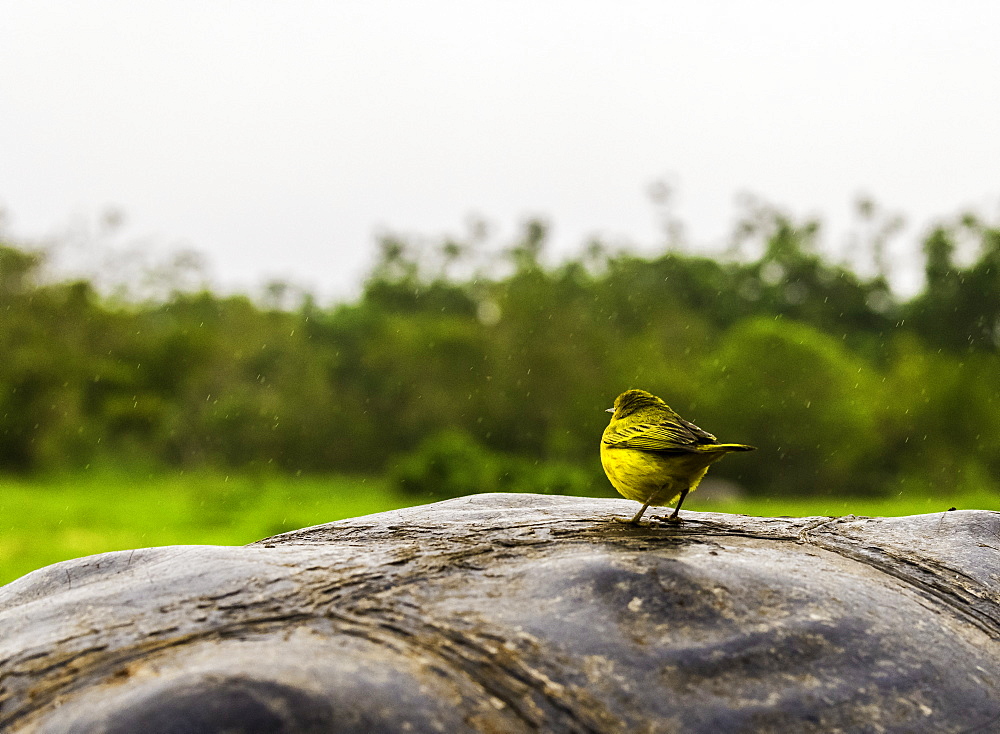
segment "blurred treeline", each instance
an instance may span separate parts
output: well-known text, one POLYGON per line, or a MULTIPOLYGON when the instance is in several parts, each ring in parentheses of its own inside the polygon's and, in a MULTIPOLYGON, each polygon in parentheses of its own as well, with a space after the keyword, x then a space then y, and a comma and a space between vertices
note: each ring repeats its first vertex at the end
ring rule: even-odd
POLYGON ((864 277, 816 252, 817 221, 796 222, 776 209, 760 206, 740 223, 741 254, 709 259, 674 248, 646 257, 591 242, 577 258, 549 264, 544 223, 528 221, 514 244, 488 257, 476 235, 420 245, 403 237, 383 237, 377 262, 355 301, 324 307, 306 294, 290 307, 277 288, 266 298, 183 291, 154 301, 130 302, 101 295, 89 281, 55 282, 42 277, 43 255, 7 242, 0 250, 0 470, 29 473, 122 463, 165 468, 212 467, 293 472, 389 472, 406 488, 447 494, 489 489, 597 491, 605 485, 596 450, 609 405, 624 388, 642 387, 662 396, 682 414, 726 440, 755 444, 759 451, 722 462, 712 471, 760 494, 892 494, 997 489, 1000 472, 1000 230, 966 215, 939 224, 923 238, 926 280, 919 295, 904 301, 888 285, 884 236, 875 234, 866 242, 877 274, 864 277), (959 247, 971 254, 956 263, 959 247))

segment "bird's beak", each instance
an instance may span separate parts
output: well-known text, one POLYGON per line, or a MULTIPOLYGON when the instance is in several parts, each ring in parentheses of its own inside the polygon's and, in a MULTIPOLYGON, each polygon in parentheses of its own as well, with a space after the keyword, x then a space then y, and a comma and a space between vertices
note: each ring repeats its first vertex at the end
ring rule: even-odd
POLYGON ((614 407, 608 409, 607 408, 605 412, 614 413, 615 411, 614 407))

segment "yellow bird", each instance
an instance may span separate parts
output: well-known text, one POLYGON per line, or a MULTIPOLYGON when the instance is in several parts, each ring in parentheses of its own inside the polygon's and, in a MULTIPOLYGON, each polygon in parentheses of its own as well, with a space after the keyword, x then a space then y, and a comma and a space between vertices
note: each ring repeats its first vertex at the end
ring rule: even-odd
POLYGON ((612 485, 624 497, 644 504, 630 522, 636 524, 650 505, 661 506, 677 502, 669 521, 680 522, 678 514, 686 494, 696 489, 711 464, 730 452, 755 450, 750 445, 718 443, 716 437, 682 418, 661 399, 644 390, 628 390, 617 397, 612 408, 608 409, 613 415, 603 434, 600 450, 603 467, 612 485))

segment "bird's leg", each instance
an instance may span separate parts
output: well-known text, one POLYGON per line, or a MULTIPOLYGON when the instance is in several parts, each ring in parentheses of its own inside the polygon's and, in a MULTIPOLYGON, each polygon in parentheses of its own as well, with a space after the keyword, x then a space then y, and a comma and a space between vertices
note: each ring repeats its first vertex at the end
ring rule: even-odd
POLYGON ((640 519, 648 507, 652 499, 651 496, 642 506, 636 514, 629 522, 634 525, 638 524, 640 519))
POLYGON ((654 491, 648 498, 633 518, 629 522, 630 524, 637 525, 639 524, 640 519, 653 500, 657 495, 654 491))
POLYGON ((674 510, 673 512, 667 520, 667 522, 675 523, 679 523, 682 521, 679 517, 679 511, 684 500, 689 491, 689 487, 681 491, 681 492, 674 510))

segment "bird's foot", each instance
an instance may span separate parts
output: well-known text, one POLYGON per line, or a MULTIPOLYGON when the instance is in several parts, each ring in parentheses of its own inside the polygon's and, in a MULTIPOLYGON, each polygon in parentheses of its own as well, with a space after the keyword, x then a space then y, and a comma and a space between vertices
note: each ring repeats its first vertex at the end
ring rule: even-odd
POLYGON ((653 519, 645 520, 637 520, 633 517, 612 516, 612 521, 619 523, 636 527, 652 527, 659 522, 653 519))

